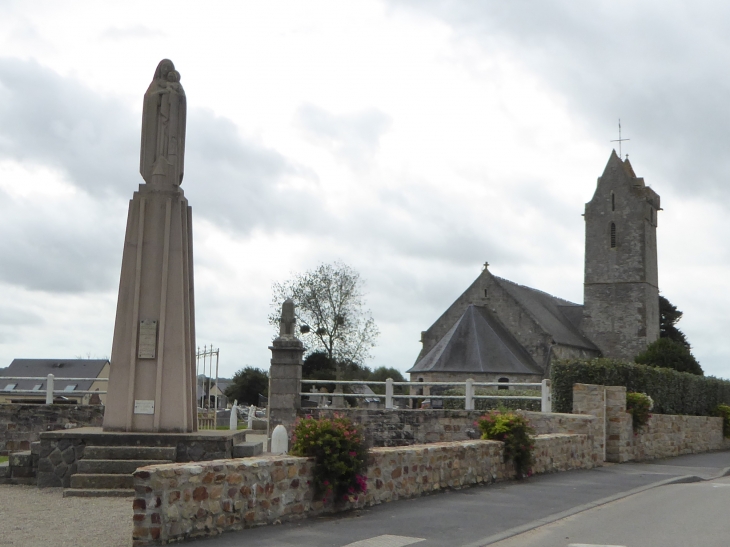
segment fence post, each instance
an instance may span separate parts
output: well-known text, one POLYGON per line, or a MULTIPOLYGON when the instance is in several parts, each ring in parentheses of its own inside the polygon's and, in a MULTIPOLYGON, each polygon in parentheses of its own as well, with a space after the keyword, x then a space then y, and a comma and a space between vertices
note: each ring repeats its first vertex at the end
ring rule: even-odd
POLYGON ((541 412, 546 413, 551 413, 552 411, 551 383, 551 380, 547 379, 543 379, 541 389, 541 412))
POLYGON ((385 409, 393 409, 393 378, 387 378, 386 381, 385 405, 385 409))
POLYGON ((473 398, 474 392, 473 384, 474 380, 470 378, 466 380, 465 387, 465 410, 474 410, 474 402, 473 398))
POLYGON ((46 401, 45 404, 49 405, 53 404, 54 379, 54 374, 48 374, 47 377, 46 401))

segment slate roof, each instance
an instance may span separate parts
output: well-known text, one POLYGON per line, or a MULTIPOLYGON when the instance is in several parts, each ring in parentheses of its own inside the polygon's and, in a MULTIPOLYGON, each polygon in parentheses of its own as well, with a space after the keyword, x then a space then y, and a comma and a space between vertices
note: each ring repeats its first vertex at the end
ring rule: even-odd
MULTIPOLYGON (((0 369, 0 393, 7 395, 13 391, 3 391, 7 384, 17 384, 15 390, 31 390, 40 383, 39 392, 44 393, 46 386, 46 381, 34 380, 4 380, 3 377, 45 377, 49 374, 54 374, 54 390, 62 390, 69 385, 76 385, 75 390, 80 391, 89 390, 94 381, 64 381, 63 378, 98 378, 103 368, 109 361, 105 359, 14 359, 8 368, 0 369)), ((27 397, 29 393, 20 393, 17 395, 27 397)), ((61 396, 57 392, 54 396, 61 396)), ((70 396, 74 392, 69 392, 70 396)))
POLYGON ((406 373, 443 371, 448 372, 521 374, 542 374, 542 371, 529 354, 519 343, 486 308, 472 304, 467 307, 464 313, 438 343, 406 373))
POLYGON ((546 332, 550 333, 556 343, 581 348, 598 351, 597 347, 581 333, 578 327, 582 316, 583 306, 551 295, 547 293, 506 280, 495 276, 494 279, 529 312, 532 317, 546 332))

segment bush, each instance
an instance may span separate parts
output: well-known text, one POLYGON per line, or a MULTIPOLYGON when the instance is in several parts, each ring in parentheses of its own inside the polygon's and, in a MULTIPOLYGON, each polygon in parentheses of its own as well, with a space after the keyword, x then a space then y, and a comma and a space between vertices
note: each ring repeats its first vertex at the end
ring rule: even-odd
POLYGON ((664 368, 659 368, 608 359, 595 359, 590 361, 566 360, 554 363, 551 368, 551 374, 554 412, 572 413, 573 399, 573 383, 596 384, 610 386, 625 386, 629 392, 638 392, 645 393, 653 399, 655 407, 653 412, 663 414, 710 415, 718 404, 730 404, 730 381, 722 380, 712 377, 704 377, 664 368))
POLYGON ((326 418, 318 419, 309 416, 296 422, 290 451, 293 455, 314 458, 315 462, 313 473, 314 477, 315 496, 325 500, 333 496, 336 501, 352 500, 356 501, 358 494, 366 491, 366 479, 364 475, 367 453, 362 432, 359 427, 343 416, 336 415, 331 419, 326 418))
POLYGON ((632 415, 633 428, 635 434, 639 432, 648 421, 651 416, 650 412, 653 407, 653 400, 647 395, 643 393, 628 392, 626 395, 626 411, 632 415))
POLYGON ((714 416, 723 417, 723 433, 724 437, 730 437, 730 406, 725 404, 719 404, 714 408, 712 415, 714 416))
POLYGON ((659 338, 648 346, 646 350, 635 357, 636 364, 642 364, 655 367, 669 368, 682 372, 686 372, 702 376, 704 374, 700 365, 687 346, 669 338, 659 338))
POLYGON ((504 461, 513 461, 518 478, 531 475, 532 455, 534 430, 524 417, 513 412, 491 411, 477 420, 477 424, 482 433, 482 439, 497 440, 504 443, 504 461))
MULTIPOLYGON (((541 409, 541 400, 519 399, 475 399, 474 404, 475 410, 481 411, 498 410, 520 410, 535 411, 539 412, 541 409)), ((521 389, 500 390, 484 388, 475 388, 475 395, 500 395, 541 397, 541 390, 521 389)), ((444 409, 464 410, 465 406, 464 399, 444 399, 444 409)), ((464 388, 454 388, 442 391, 440 394, 445 395, 464 396, 465 392, 464 388)), ((432 387, 431 392, 435 394, 436 390, 432 387)))

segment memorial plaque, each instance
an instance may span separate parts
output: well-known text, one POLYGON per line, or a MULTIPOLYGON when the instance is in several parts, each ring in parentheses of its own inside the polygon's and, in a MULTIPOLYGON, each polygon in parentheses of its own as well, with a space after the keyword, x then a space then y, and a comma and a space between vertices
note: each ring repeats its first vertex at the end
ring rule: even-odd
POLYGON ((143 359, 154 359, 156 355, 157 327, 157 320, 140 320, 139 333, 138 358, 143 359))
POLYGON ((155 400, 135 400, 134 405, 134 414, 147 414, 154 415, 154 406, 155 400))

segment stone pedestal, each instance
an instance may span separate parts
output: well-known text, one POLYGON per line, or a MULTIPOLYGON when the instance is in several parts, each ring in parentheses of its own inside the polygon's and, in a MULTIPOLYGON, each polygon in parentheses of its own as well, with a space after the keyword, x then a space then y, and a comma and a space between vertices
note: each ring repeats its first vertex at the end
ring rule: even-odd
POLYGON ((195 432, 197 428, 195 397, 195 346, 191 209, 179 186, 152 177, 152 181, 141 185, 130 202, 124 247, 106 407, 103 425, 104 431, 153 432, 195 432))

